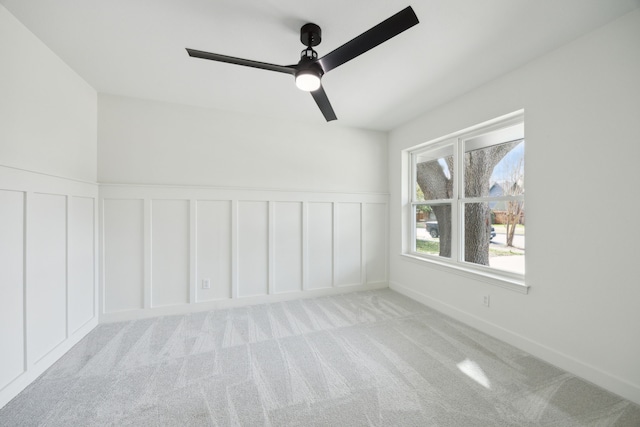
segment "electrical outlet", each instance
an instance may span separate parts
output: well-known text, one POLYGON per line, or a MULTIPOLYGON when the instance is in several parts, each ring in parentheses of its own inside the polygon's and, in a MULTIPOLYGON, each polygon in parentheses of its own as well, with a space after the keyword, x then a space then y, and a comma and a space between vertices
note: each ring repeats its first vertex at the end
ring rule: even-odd
POLYGON ((490 296, 488 295, 484 295, 483 298, 483 305, 487 307, 491 306, 490 305, 490 296))
POLYGON ((211 287, 210 279, 207 278, 202 280, 202 289, 210 289, 211 287))

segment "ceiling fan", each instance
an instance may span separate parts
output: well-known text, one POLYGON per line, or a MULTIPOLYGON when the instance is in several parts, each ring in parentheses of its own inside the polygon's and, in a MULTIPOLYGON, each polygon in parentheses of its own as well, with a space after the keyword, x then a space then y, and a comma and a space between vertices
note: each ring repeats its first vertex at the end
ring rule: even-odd
POLYGON ((294 75, 297 87, 302 90, 310 92, 313 98, 327 121, 337 120, 337 118, 321 83, 321 77, 326 73, 377 46, 410 28, 419 22, 413 9, 409 6, 348 42, 320 58, 313 48, 321 43, 321 29, 317 24, 307 23, 300 28, 300 40, 307 48, 301 52, 301 58, 298 64, 284 66, 245 59, 202 51, 186 48, 188 54, 192 57, 240 65, 294 75))

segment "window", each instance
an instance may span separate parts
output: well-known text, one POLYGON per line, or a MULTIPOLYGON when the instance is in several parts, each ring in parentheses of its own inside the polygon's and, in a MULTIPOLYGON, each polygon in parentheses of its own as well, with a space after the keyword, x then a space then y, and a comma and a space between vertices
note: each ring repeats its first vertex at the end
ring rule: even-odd
POLYGON ((524 281, 525 238, 524 181, 524 158, 525 150, 524 127, 522 112, 508 117, 428 143, 409 151, 411 168, 411 222, 411 255, 476 272, 520 282, 524 281))

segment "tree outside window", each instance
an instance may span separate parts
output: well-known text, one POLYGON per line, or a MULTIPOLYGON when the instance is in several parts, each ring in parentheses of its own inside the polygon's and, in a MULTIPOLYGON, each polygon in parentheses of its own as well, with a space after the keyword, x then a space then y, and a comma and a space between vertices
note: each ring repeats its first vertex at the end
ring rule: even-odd
POLYGON ((489 128, 479 129, 411 151, 412 167, 412 206, 415 212, 430 212, 431 220, 414 222, 412 232, 416 239, 412 253, 464 265, 472 265, 482 269, 498 269, 524 276, 524 126, 520 118, 500 125, 492 124, 489 128))

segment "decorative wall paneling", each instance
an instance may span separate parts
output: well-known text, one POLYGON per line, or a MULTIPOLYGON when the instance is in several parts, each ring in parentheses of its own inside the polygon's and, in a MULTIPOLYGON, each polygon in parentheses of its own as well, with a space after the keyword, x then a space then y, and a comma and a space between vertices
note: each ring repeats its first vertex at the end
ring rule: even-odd
POLYGON ((101 291, 103 296, 100 312, 102 321, 113 321, 255 303, 387 286, 387 221, 388 195, 381 194, 326 193, 190 187, 127 185, 100 185, 101 211, 100 230, 102 253, 101 291))
POLYGON ((2 292, 0 305, 0 408, 22 390, 97 325, 97 204, 98 188, 95 184, 55 177, 8 167, 0 166, 0 285, 2 292))

